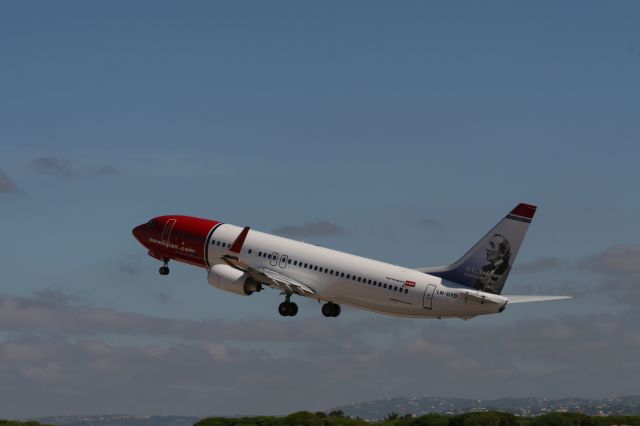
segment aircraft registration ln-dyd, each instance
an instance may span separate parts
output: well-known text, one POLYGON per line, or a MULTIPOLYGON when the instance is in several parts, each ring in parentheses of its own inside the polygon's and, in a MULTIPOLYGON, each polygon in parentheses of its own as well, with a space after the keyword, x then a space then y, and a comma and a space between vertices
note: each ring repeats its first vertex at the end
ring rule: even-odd
POLYGON ((536 210, 536 206, 520 203, 462 257, 449 266, 410 269, 293 240, 212 220, 180 215, 158 216, 133 229, 133 236, 149 250, 148 254, 164 263, 159 270, 161 275, 169 274, 168 263, 171 259, 207 269, 209 283, 214 287, 245 296, 262 291, 266 286, 280 291, 285 299, 277 309, 282 316, 296 316, 298 305, 290 299, 294 295, 311 298, 323 302, 322 313, 325 317, 337 317, 343 305, 390 315, 409 317, 468 318, 502 312, 508 303, 515 303, 567 299, 567 296, 502 295, 502 291, 526 232, 536 210))

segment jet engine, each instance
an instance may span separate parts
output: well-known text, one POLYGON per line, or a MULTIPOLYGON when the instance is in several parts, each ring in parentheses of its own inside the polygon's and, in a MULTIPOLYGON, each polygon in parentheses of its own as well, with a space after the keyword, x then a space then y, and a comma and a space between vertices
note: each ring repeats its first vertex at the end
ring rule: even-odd
POLYGON ((262 290, 261 284, 254 280, 246 273, 230 266, 225 264, 219 264, 212 266, 208 273, 208 282, 214 287, 241 295, 246 296, 250 295, 255 292, 258 292, 262 290))

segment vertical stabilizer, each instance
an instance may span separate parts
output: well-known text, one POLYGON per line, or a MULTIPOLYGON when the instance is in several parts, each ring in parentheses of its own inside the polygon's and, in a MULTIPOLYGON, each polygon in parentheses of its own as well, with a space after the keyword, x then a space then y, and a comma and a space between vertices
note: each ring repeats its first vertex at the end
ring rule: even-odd
POLYGON ((522 203, 517 206, 463 256, 457 261, 448 267, 426 268, 418 269, 421 271, 454 282, 486 292, 497 294, 501 293, 529 225, 536 211, 536 206, 522 203))

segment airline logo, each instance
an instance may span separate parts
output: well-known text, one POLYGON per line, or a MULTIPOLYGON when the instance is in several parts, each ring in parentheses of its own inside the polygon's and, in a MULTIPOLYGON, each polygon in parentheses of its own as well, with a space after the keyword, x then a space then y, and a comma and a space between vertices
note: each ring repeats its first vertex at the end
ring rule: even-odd
POLYGON ((404 286, 407 287, 415 287, 416 283, 413 281, 406 280, 404 286))

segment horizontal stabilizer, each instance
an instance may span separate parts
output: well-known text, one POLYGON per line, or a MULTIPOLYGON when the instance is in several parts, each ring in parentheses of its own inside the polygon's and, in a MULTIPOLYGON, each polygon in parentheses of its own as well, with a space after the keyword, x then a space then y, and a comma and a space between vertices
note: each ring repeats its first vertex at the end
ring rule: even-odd
POLYGON ((518 303, 523 303, 545 301, 559 300, 568 299, 572 298, 569 296, 554 296, 532 295, 503 295, 503 297, 507 298, 509 304, 518 303))
POLYGON ((492 299, 490 294, 478 292, 479 293, 465 293, 465 302, 473 302, 481 304, 489 303, 494 304, 504 304, 504 300, 496 300, 492 299))

